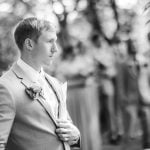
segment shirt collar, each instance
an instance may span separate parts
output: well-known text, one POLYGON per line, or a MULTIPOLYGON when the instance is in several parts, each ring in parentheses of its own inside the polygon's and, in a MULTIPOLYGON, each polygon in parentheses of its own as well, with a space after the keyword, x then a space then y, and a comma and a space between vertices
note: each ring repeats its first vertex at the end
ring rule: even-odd
POLYGON ((37 82, 38 78, 39 80, 40 75, 44 75, 44 72, 42 67, 40 73, 33 68, 25 62, 20 58, 19 59, 17 62, 17 64, 21 67, 23 71, 27 73, 29 77, 33 82, 37 82))

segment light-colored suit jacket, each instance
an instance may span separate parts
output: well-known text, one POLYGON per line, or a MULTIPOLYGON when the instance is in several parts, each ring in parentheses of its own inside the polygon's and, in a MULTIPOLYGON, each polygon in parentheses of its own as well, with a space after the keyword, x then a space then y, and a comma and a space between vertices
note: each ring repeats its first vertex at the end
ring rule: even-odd
MULTIPOLYGON (((0 78, 0 150, 4 150, 6 148, 9 150, 70 150, 70 147, 68 143, 60 141, 55 132, 57 126, 56 119, 53 115, 51 111, 51 107, 47 103, 41 96, 36 100, 31 99, 25 92, 25 88, 31 86, 30 79, 27 74, 27 73, 22 70, 16 63, 14 66, 0 78)), ((66 107, 66 103, 63 97, 62 88, 60 83, 54 78, 48 75, 46 75, 47 82, 51 85, 56 94, 59 104, 59 118, 68 119, 68 113, 66 107)))

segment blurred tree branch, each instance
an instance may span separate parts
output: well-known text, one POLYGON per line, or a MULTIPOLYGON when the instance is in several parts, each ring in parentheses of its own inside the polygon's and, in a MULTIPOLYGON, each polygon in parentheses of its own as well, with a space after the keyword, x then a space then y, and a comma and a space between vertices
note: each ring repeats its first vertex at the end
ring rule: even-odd
POLYGON ((119 15, 117 11, 116 1, 114 0, 110 0, 110 2, 112 9, 114 13, 114 17, 117 23, 117 28, 116 33, 117 31, 118 30, 120 29, 119 19, 119 15))
POLYGON ((119 15, 117 11, 117 8, 115 0, 110 0, 110 5, 114 13, 114 19, 116 20, 117 24, 117 28, 112 37, 113 38, 108 38, 105 33, 101 25, 102 24, 101 19, 98 15, 98 12, 96 6, 96 2, 99 0, 92 1, 94 0, 88 0, 88 6, 86 12, 86 16, 89 21, 93 27, 93 30, 95 30, 94 32, 98 33, 106 40, 109 45, 111 45, 119 42, 117 41, 119 40, 117 36, 117 34, 120 29, 119 19, 119 15))
POLYGON ((107 38, 107 37, 103 31, 101 24, 101 20, 100 20, 98 15, 97 13, 96 4, 97 0, 88 0, 88 6, 85 12, 86 18, 87 16, 87 19, 91 24, 93 28, 93 32, 95 33, 99 33, 110 45, 111 42, 109 38, 107 38))
POLYGON ((145 5, 144 11, 147 11, 150 7, 150 1, 146 3, 148 4, 145 5))

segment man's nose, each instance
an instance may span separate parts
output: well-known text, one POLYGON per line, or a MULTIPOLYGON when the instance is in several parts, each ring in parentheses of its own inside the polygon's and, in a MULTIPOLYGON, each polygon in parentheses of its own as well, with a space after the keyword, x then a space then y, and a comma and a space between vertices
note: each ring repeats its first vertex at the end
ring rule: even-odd
POLYGON ((57 45, 58 44, 54 43, 52 49, 52 53, 54 53, 58 51, 57 45))

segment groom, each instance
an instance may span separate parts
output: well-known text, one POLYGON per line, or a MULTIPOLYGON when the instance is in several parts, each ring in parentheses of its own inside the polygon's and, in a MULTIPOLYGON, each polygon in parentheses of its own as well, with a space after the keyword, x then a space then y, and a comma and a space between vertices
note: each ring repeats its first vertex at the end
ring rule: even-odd
POLYGON ((44 20, 40 20, 34 17, 22 20, 17 26, 14 33, 15 42, 18 47, 20 51, 21 56, 18 61, 14 64, 10 70, 3 75, 0 79, 0 150, 5 150, 3 149, 12 150, 70 150, 70 147, 74 147, 76 148, 80 147, 80 133, 78 129, 73 124, 71 120, 67 111, 65 98, 66 94, 64 89, 65 85, 63 85, 56 79, 50 76, 43 71, 42 67, 45 65, 49 65, 53 58, 54 54, 57 50, 56 42, 57 38, 56 31, 53 25, 49 22, 44 20))

